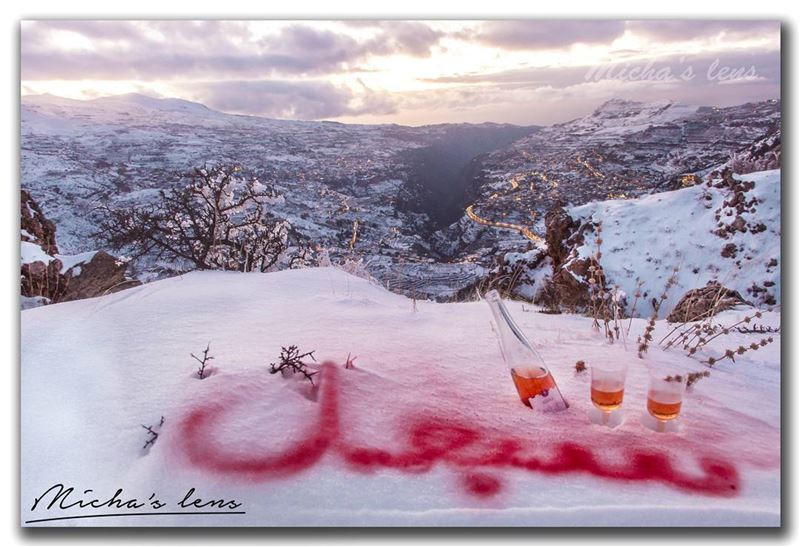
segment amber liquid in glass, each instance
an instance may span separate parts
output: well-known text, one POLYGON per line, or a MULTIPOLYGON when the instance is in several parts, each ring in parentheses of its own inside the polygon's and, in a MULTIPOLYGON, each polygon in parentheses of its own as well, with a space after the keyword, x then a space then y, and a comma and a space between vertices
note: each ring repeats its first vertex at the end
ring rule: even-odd
POLYGON ((599 409, 605 412, 609 412, 615 410, 621 406, 623 400, 624 388, 609 391, 603 390, 593 387, 591 387, 591 399, 594 405, 599 409))
POLYGON ((547 371, 538 367, 527 370, 522 370, 518 372, 515 368, 511 370, 512 378, 521 400, 527 406, 531 406, 529 399, 555 388, 555 382, 551 374, 547 371))
POLYGON ((648 394, 647 406, 648 412, 657 419, 666 421, 674 419, 679 415, 682 402, 660 402, 657 398, 653 398, 653 394, 648 394))

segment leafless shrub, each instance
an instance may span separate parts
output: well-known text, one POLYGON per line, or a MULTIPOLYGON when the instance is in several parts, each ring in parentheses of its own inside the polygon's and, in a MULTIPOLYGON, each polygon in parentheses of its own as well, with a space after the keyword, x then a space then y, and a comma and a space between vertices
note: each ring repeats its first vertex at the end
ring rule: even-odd
POLYGON ((548 277, 545 279, 535 297, 536 302, 543 306, 543 309, 539 312, 547 314, 561 314, 559 298, 558 293, 552 279, 548 277))
POLYGON ((147 257, 183 261, 200 270, 266 271, 275 265, 287 249, 291 238, 299 239, 299 235, 292 231, 288 222, 277 219, 269 213, 268 206, 279 198, 273 189, 254 178, 248 179, 242 176, 240 167, 218 166, 205 166, 180 177, 176 186, 159 192, 159 200, 151 205, 117 208, 103 207, 99 209, 98 230, 96 234, 114 249, 123 249, 133 258, 147 257))
POLYGON ((271 363, 269 373, 274 374, 280 372, 285 375, 299 373, 314 386, 313 376, 318 372, 309 370, 307 363, 303 362, 304 358, 308 357, 315 361, 312 351, 301 354, 296 345, 292 345, 287 348, 282 346, 282 348, 278 363, 271 363))
POLYGON ((153 446, 160 434, 160 428, 164 425, 165 421, 164 415, 163 417, 162 415, 158 424, 154 426, 150 426, 142 425, 141 427, 145 429, 148 437, 143 445, 143 449, 146 450, 153 446))
POLYGON ((209 356, 210 346, 210 342, 209 342, 203 353, 202 359, 198 357, 191 353, 190 352, 190 356, 196 360, 200 365, 197 371, 198 378, 202 380, 207 377, 206 368, 210 361, 214 359, 214 356, 209 356))

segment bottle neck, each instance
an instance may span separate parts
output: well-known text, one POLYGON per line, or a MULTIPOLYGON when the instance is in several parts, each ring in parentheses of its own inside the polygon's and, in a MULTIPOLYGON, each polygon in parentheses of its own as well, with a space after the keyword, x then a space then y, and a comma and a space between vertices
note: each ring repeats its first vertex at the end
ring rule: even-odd
POLYGON ((517 363, 535 360, 538 365, 545 366, 541 357, 516 324, 496 290, 491 290, 483 297, 491 309, 503 356, 509 366, 513 368, 517 363))

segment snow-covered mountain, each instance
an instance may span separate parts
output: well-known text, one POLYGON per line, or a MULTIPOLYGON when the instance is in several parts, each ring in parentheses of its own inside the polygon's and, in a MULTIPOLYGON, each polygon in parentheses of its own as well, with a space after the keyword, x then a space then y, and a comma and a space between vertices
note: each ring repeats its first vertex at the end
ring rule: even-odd
POLYGON ((414 164, 407 152, 433 146, 437 150, 453 140, 474 154, 501 146, 534 129, 494 124, 470 125, 444 125, 415 128, 392 125, 350 125, 328 122, 301 122, 224 114, 187 101, 146 97, 134 94, 82 101, 49 96, 25 96, 22 101, 22 186, 29 191, 58 228, 60 248, 71 254, 96 249, 94 212, 99 205, 145 204, 183 172, 206 163, 240 164, 247 172, 273 184, 285 199, 273 211, 314 242, 328 249, 332 255, 349 254, 356 220, 358 227, 354 251, 370 263, 371 272, 389 284, 428 296, 453 293, 445 287, 473 281, 483 271, 476 264, 439 264, 430 288, 413 273, 416 269, 439 261, 427 238, 431 220, 424 197, 429 190, 417 182, 414 169, 421 170, 427 154, 414 164))
POLYGON ((558 204, 578 205, 609 199, 625 199, 680 187, 687 174, 701 177, 780 129, 780 101, 767 101, 726 108, 684 106, 670 102, 642 103, 611 100, 586 117, 545 128, 523 128, 490 124, 412 127, 288 121, 224 114, 192 102, 131 94, 80 102, 51 96, 25 96, 22 101, 22 183, 58 228, 60 250, 68 255, 98 249, 93 213, 98 206, 147 203, 180 172, 204 163, 235 163, 273 185, 283 198, 273 211, 335 258, 363 260, 363 267, 393 290, 425 298, 454 298, 470 290, 506 252, 523 252, 541 243, 544 214, 558 204))
POLYGON ((767 101, 724 108, 686 106, 667 101, 652 103, 612 100, 602 105, 590 115, 570 122, 544 128, 518 140, 507 148, 493 152, 483 159, 481 172, 474 185, 473 218, 467 215, 446 233, 446 240, 455 256, 484 255, 495 249, 518 251, 532 238, 520 228, 528 228, 537 236, 544 236, 544 215, 557 205, 576 205, 610 199, 628 199, 650 193, 683 187, 685 176, 704 176, 728 161, 739 151, 748 150, 757 142, 780 131, 780 101, 767 101), (476 226, 474 216, 484 219, 484 226, 503 223, 514 228, 506 231, 476 226))
POLYGON ((658 101, 647 103, 617 99, 613 99, 604 103, 590 115, 556 126, 575 136, 582 136, 597 140, 606 140, 621 139, 628 135, 644 131, 653 126, 660 126, 668 124, 679 123, 697 114, 699 107, 686 105, 667 100, 658 101))

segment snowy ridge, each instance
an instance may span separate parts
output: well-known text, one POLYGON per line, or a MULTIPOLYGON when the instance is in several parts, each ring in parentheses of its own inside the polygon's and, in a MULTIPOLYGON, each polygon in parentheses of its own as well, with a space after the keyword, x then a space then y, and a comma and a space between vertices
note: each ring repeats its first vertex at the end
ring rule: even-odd
MULTIPOLYGON (((550 126, 520 139, 507 148, 489 154, 483 161, 484 172, 477 186, 472 211, 485 219, 530 229, 538 236, 544 236, 543 220, 548 211, 564 204, 580 205, 614 199, 627 199, 682 187, 682 177, 691 174, 703 177, 767 136, 780 134, 780 100, 770 100, 723 108, 686 106, 667 101, 648 103, 611 100, 589 115, 563 124, 550 126)), ((454 227, 449 239, 462 238, 467 241, 464 253, 484 255, 516 237, 512 231, 493 228, 476 231, 465 213, 463 221, 454 227)), ((757 162, 748 171, 772 169, 780 166, 779 147, 771 163, 757 162)))
MULTIPOLYGON (((637 278, 643 282, 645 316, 649 311, 647 300, 661 293, 673 267, 679 267, 677 282, 669 293, 660 315, 665 316, 688 290, 704 286, 712 280, 739 292, 745 299, 762 306, 769 305, 771 296, 775 303, 780 302, 781 289, 780 268, 780 169, 735 176, 739 180, 755 182, 755 188, 746 195, 757 200, 754 214, 748 211, 741 214, 747 230, 722 239, 714 232, 721 222, 732 222, 734 215, 726 216, 723 204, 731 196, 728 190, 708 187, 704 184, 670 192, 654 194, 634 200, 612 200, 587 204, 568 210, 571 216, 582 221, 603 221, 601 262, 610 284, 617 284, 628 296, 629 304, 636 289, 637 278), (724 256, 723 251, 726 245, 734 245, 735 256, 724 256), (752 230, 756 225, 763 225, 763 231, 752 230), (716 211, 721 211, 719 221, 715 217, 716 211), (759 290, 766 287, 766 294, 759 290)), ((580 257, 592 255, 598 250, 592 235, 578 250, 580 257)))
MULTIPOLYGON (((429 216, 414 205, 429 198, 414 183, 413 167, 404 154, 452 137, 453 126, 408 127, 277 120, 220 113, 195 103, 132 94, 80 102, 48 96, 25 96, 22 101, 22 186, 31 191, 49 219, 57 225, 61 252, 78 253, 102 246, 94 239, 97 204, 143 205, 157 198, 157 191, 175 180, 176 174, 208 161, 238 164, 270 182, 284 199, 273 211, 315 244, 325 248, 336 262, 354 252, 386 286, 423 298, 447 299, 479 283, 498 255, 527 252, 544 233, 544 215, 555 206, 565 203, 577 205, 643 196, 655 191, 679 187, 681 178, 688 173, 704 174, 713 166, 723 165, 735 152, 751 148, 755 140, 780 128, 780 101, 765 101, 725 108, 684 106, 668 101, 645 103, 615 100, 607 102, 590 115, 568 123, 535 130, 506 147, 479 157, 461 219, 433 232, 429 216)), ((144 263, 134 274, 143 281, 157 277, 173 265, 144 263)), ((763 282, 775 283, 771 272, 759 272, 751 280, 779 301, 779 289, 764 287, 763 282)), ((741 274, 741 289, 753 289, 741 274)), ((620 274, 620 284, 630 284, 620 274)))
POLYGON ((601 139, 617 137, 622 137, 629 134, 643 131, 653 126, 675 123, 692 116, 699 110, 697 106, 686 105, 666 100, 646 103, 616 99, 612 99, 602 105, 590 115, 557 126, 561 129, 577 135, 589 135, 601 139))
MULTIPOLYGON (((154 492, 165 501, 180 499, 191 486, 204 498, 236 498, 247 515, 87 519, 75 524, 116 525, 520 525, 777 525, 779 521, 780 334, 775 343, 718 366, 687 395, 678 431, 658 435, 641 424, 648 368, 674 366, 689 372, 703 366, 678 352, 652 348, 644 361, 636 358, 635 343, 609 345, 591 329, 591 318, 527 313, 515 302, 509 310, 550 366, 571 408, 557 415, 537 415, 519 402, 498 350, 485 303, 417 303, 330 267, 259 274, 199 272, 152 283, 111 295, 23 311, 21 320, 22 450, 21 499, 31 500, 53 484, 62 483, 108 496, 121 486, 127 495, 145 499, 154 492), (590 423, 589 376, 573 372, 578 358, 592 364, 613 361, 630 363, 621 425, 613 430, 590 423), (268 364, 290 343, 334 363, 322 366, 315 397, 308 382, 268 374, 268 364), (194 378, 195 364, 188 353, 201 351, 210 340, 216 372, 203 381, 194 378), (163 415, 165 422, 153 447, 142 449, 147 434, 139 424, 157 424, 163 415), (281 459, 292 449, 311 457, 305 460, 281 459), (354 370, 340 367, 349 354, 356 358, 354 370), (404 456, 423 464, 404 468, 404 456)), ((753 341, 755 335, 733 333, 730 340, 712 342, 709 353, 753 341)), ((22 521, 54 515, 23 502, 22 521)), ((762 323, 775 327, 781 321, 777 313, 765 312, 762 323)), ((735 309, 719 317, 725 324, 743 317, 735 309)), ((645 321, 634 319, 631 337, 642 331, 645 321)), ((658 321, 655 338, 666 335, 667 325, 658 321)))

